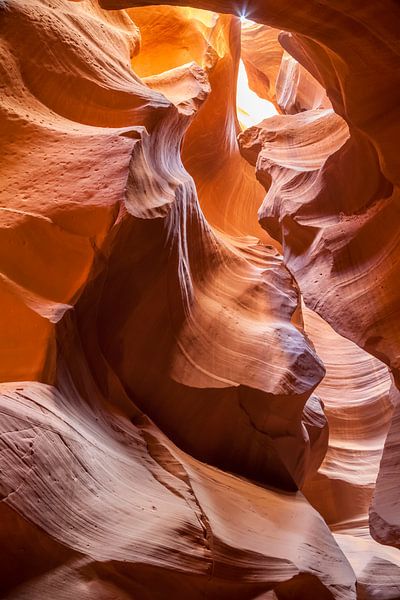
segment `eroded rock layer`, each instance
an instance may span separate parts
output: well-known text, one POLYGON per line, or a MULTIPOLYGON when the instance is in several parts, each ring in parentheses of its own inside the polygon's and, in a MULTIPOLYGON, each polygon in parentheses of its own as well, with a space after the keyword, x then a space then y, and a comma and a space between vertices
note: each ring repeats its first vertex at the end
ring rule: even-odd
POLYGON ((1 152, 0 397, 1 595, 11 599, 150 599, 394 599, 400 596, 400 562, 399 547, 398 466, 399 430, 398 405, 399 309, 396 130, 396 55, 393 2, 379 8, 345 7, 333 0, 310 8, 280 0, 247 4, 247 16, 258 21, 241 24, 234 4, 193 0, 193 8, 174 6, 138 7, 149 3, 126 0, 3 0, 0 4, 0 138, 1 152), (236 106, 238 69, 242 57, 251 91, 270 103, 276 114, 241 132, 236 106))

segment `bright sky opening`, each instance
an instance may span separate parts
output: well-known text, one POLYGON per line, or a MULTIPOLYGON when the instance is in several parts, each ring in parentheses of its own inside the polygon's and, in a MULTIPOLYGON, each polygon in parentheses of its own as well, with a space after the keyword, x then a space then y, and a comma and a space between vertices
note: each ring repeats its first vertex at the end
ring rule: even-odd
POLYGON ((243 130, 259 123, 263 120, 274 115, 278 114, 274 105, 270 102, 261 98, 249 88, 248 79, 245 67, 243 61, 240 60, 237 85, 237 95, 236 100, 238 120, 243 130))

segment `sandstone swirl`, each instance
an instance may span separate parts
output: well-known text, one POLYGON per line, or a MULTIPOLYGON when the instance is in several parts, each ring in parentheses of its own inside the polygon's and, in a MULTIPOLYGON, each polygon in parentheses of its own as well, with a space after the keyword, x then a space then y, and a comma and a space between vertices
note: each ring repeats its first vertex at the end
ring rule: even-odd
POLYGON ((375 74, 374 89, 396 89, 392 22, 382 9, 347 9, 326 1, 315 15, 301 4, 289 10, 285 0, 248 4, 248 16, 258 21, 241 27, 233 2, 193 2, 193 8, 173 6, 142 7, 130 0, 0 0, 0 143, 2 151, 0 209, 0 388, 1 596, 10 599, 156 599, 393 599, 399 596, 399 551, 376 542, 399 546, 400 519, 396 502, 399 437, 398 398, 398 242, 395 139, 395 96, 378 103, 369 87, 370 72, 375 74), (251 89, 273 104, 278 114, 242 132, 236 112, 236 83, 241 56, 247 70, 251 89))

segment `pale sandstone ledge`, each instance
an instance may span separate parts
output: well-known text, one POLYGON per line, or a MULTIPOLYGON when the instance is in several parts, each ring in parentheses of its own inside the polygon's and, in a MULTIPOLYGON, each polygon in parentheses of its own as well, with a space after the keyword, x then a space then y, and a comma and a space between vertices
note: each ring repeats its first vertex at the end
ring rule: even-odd
POLYGON ((398 103, 397 4, 388 0, 378 7, 280 0, 247 3, 247 17, 260 21, 241 29, 236 6, 229 2, 197 1, 192 8, 108 0, 7 0, 0 3, 0 147, 2 152, 0 206, 0 393, 2 597, 11 599, 162 600, 169 598, 230 600, 283 599, 393 600, 399 596, 398 411, 396 387, 399 363, 398 103), (240 55, 248 70, 250 87, 274 104, 278 114, 241 133, 235 107, 236 80, 240 55))

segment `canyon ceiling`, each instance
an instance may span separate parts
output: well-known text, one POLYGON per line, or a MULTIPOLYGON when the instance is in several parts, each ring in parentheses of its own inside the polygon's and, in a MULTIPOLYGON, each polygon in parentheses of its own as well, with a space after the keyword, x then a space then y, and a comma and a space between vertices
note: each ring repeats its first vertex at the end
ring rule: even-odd
POLYGON ((151 2, 130 0, 0 0, 0 541, 0 598, 17 600, 400 600, 400 4, 394 0, 299 0, 197 1, 151 6, 151 2))

